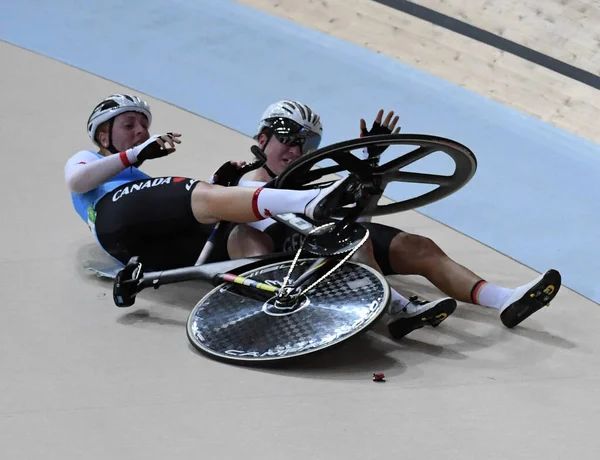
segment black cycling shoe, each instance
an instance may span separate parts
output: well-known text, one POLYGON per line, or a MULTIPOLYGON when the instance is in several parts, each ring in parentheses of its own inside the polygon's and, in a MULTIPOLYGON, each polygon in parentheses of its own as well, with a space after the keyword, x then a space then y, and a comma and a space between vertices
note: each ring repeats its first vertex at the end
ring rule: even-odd
POLYGON ((113 286, 113 300, 116 306, 121 307, 127 307, 132 306, 135 302, 135 298, 138 291, 138 281, 142 275, 142 264, 139 262, 137 257, 132 257, 124 268, 117 273, 113 286))
POLYGON ((394 312, 393 303, 390 307, 390 319, 387 324, 389 333, 394 339, 398 339, 417 329, 421 328, 426 325, 436 327, 455 311, 457 304, 455 300, 451 298, 444 298, 429 302, 420 300, 415 296, 410 298, 409 304, 394 312))
POLYGON ((358 201, 363 191, 362 185, 359 178, 355 174, 351 174, 339 180, 328 186, 319 190, 319 194, 306 205, 305 211, 305 215, 311 219, 317 221, 321 221, 328 218, 336 211, 344 206, 358 201))
POLYGON ((534 313, 550 303, 557 294, 561 286, 561 275, 557 270, 551 269, 528 284, 516 289, 512 296, 508 300, 501 310, 500 318, 503 324, 509 328, 513 328, 534 313))

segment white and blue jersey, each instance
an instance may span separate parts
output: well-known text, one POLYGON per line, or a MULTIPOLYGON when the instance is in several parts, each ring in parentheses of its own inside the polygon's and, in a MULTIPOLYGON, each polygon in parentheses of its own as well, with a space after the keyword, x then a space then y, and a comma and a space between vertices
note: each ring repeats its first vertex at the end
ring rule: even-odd
MULTIPOLYGON (((124 167, 119 154, 104 156, 87 150, 78 152, 69 159, 65 167, 65 180, 70 191, 73 206, 80 217, 88 226, 101 248, 122 266, 134 257, 139 257, 150 270, 164 270, 194 265, 214 228, 214 224, 202 224, 196 219, 192 207, 192 194, 199 180, 178 176, 151 177, 134 167, 124 167)), ((228 257, 225 242, 219 240, 215 245, 209 260, 224 260, 228 257)))
MULTIPOLYGON (((133 166, 124 170, 97 187, 85 193, 79 194, 71 192, 72 203, 76 211, 79 215, 88 225, 93 226, 94 220, 92 216, 97 202, 104 196, 123 184, 142 179, 151 178, 146 174, 133 166)), ((66 181, 78 165, 87 164, 105 157, 98 153, 89 150, 85 150, 79 152, 71 157, 68 161, 65 168, 66 181)))

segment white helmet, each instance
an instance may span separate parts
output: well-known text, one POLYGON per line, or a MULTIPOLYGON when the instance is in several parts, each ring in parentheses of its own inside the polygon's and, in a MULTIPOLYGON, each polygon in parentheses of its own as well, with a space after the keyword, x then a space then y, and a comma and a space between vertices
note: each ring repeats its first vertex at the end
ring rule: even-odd
POLYGON ((95 136, 98 126, 107 121, 125 112, 135 111, 144 114, 147 118, 150 125, 152 121, 152 117, 149 105, 138 97, 124 94, 113 94, 106 98, 95 107, 87 122, 87 128, 88 134, 91 140, 96 143, 95 136))
POLYGON ((272 121, 275 119, 283 118, 292 120, 311 132, 321 137, 323 130, 319 115, 312 111, 307 105, 291 100, 282 100, 269 106, 264 113, 258 127, 256 137, 261 134, 264 129, 272 126, 272 121))

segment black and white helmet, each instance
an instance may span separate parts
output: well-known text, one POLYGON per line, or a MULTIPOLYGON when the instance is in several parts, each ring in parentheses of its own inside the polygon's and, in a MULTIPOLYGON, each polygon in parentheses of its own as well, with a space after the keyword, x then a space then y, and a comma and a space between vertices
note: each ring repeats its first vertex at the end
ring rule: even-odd
POLYGON ((258 127, 256 137, 261 134, 263 130, 270 127, 273 120, 282 118, 292 120, 311 132, 321 137, 323 130, 319 115, 312 111, 312 109, 306 105, 296 101, 290 100, 282 100, 270 105, 264 112, 258 127))
POLYGON ((98 127, 103 123, 125 112, 135 111, 144 114, 148 120, 150 126, 152 119, 150 108, 147 102, 142 100, 138 97, 125 94, 113 94, 106 98, 95 107, 87 122, 87 128, 88 134, 91 140, 96 143, 95 135, 98 127))

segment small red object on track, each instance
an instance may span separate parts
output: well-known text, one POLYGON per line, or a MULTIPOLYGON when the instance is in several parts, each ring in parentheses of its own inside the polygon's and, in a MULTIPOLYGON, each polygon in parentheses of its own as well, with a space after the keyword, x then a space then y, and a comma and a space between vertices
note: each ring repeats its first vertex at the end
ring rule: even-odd
POLYGON ((374 373, 373 376, 373 381, 378 382, 385 382, 385 375, 382 373, 374 373))

